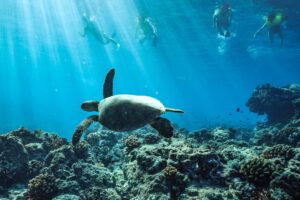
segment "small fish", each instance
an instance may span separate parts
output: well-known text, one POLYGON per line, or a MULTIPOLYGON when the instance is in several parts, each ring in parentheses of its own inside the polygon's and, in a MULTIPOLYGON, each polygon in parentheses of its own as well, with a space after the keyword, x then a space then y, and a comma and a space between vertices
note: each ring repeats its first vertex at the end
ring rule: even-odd
POLYGON ((240 112, 240 108, 239 107, 235 110, 238 112, 240 112))
POLYGON ((232 113, 227 114, 230 116, 232 116, 232 113))

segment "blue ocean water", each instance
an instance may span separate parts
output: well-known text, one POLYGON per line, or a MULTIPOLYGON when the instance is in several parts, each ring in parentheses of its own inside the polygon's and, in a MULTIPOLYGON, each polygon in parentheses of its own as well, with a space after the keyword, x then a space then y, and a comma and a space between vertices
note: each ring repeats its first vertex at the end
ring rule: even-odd
POLYGON ((123 93, 147 95, 160 99, 166 106, 184 109, 185 115, 168 114, 165 116, 182 127, 192 130, 214 125, 252 126, 257 120, 263 120, 250 112, 244 105, 257 84, 268 83, 279 86, 300 81, 300 67, 299 63, 300 51, 300 2, 296 0, 281 1, 277 0, 232 0, 231 5, 233 10, 232 37, 228 39, 218 37, 217 32, 212 26, 212 15, 215 8, 224 1, 198 0, 165 0, 161 1, 123 0, 87 0, 83 1, 69 0, 35 0, 0 0, 0 132, 3 133, 21 126, 55 132, 69 138, 78 123, 90 114, 80 110, 80 104, 84 101, 93 99, 98 100, 102 99, 102 87, 106 72, 112 67, 116 67, 115 93, 123 93), (257 39, 253 39, 253 34, 263 23, 263 16, 273 9, 279 9, 288 17, 283 26, 284 36, 284 44, 281 48, 277 37, 273 46, 269 44, 266 30, 257 39), (91 13, 108 35, 115 35, 115 39, 122 45, 118 50, 112 45, 102 46, 93 36, 80 37, 84 25, 82 13, 91 13), (144 12, 152 18, 157 29, 159 40, 155 48, 148 41, 141 45, 135 38, 135 17, 144 12), (236 112, 236 108, 240 108, 244 112, 236 112))

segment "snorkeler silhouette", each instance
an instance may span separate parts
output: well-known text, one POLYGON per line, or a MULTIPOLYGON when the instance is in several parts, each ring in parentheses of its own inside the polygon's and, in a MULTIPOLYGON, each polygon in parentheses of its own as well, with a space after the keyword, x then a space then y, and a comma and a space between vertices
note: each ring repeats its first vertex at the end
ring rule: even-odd
POLYGON ((254 35, 254 38, 256 38, 259 33, 264 29, 267 27, 268 28, 269 40, 272 45, 273 43, 275 34, 279 34, 278 35, 281 41, 281 47, 283 44, 283 35, 281 25, 284 21, 284 17, 282 13, 273 11, 272 12, 268 14, 269 15, 265 17, 265 22, 262 27, 257 30, 254 35))
POLYGON ((146 17, 145 15, 139 15, 136 19, 136 27, 135 38, 137 38, 139 32, 142 32, 143 37, 139 40, 141 44, 142 43, 143 43, 147 40, 152 40, 152 45, 155 46, 157 45, 158 36, 157 35, 157 30, 152 21, 150 17, 146 17))
POLYGON ((229 26, 231 25, 232 15, 232 11, 229 3, 224 3, 223 6, 219 7, 220 8, 215 9, 213 17, 213 27, 218 29, 219 34, 222 36, 226 37, 230 37, 229 26))
POLYGON ((120 46, 120 44, 113 39, 114 38, 108 36, 105 32, 103 32, 97 24, 94 17, 92 16, 86 16, 88 15, 84 13, 82 16, 83 21, 85 22, 85 26, 83 30, 83 33, 79 34, 83 37, 85 37, 87 33, 89 33, 95 37, 101 44, 106 45, 110 43, 112 43, 116 46, 117 50, 120 46))

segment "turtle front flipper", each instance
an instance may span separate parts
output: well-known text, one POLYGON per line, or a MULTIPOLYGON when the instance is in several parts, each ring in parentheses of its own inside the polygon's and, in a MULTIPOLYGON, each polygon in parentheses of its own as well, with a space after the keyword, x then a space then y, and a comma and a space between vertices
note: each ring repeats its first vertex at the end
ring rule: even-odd
POLYGON ((103 94, 104 98, 106 98, 112 96, 113 96, 113 81, 115 73, 115 69, 114 68, 112 69, 107 73, 104 84, 103 90, 103 94))
POLYGON ((77 127, 73 135, 72 139, 72 143, 74 146, 79 142, 82 135, 85 130, 94 122, 98 121, 98 115, 94 115, 90 116, 83 120, 77 127))
POLYGON ((150 123, 151 127, 152 127, 158 131, 160 135, 165 137, 168 138, 172 137, 173 135, 173 128, 170 121, 167 119, 160 117, 158 117, 155 119, 150 123))

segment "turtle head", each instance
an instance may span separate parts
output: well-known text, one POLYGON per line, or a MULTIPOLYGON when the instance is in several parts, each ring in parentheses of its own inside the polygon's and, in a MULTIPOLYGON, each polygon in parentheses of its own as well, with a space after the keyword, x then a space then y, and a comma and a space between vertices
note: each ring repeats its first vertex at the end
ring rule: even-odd
POLYGON ((98 107, 99 103, 98 101, 85 101, 87 102, 83 102, 81 105, 81 109, 83 109, 85 111, 90 112, 94 111, 98 111, 98 107))

